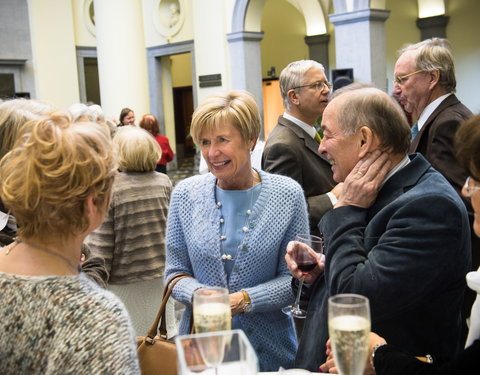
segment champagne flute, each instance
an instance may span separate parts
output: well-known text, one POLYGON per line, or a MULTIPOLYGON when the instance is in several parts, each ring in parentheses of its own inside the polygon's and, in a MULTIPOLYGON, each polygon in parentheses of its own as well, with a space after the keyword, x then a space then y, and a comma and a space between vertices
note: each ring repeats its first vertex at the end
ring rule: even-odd
POLYGON ((306 311, 300 308, 299 304, 301 293, 305 276, 316 267, 318 258, 323 251, 323 242, 322 238, 308 234, 297 234, 295 240, 296 244, 292 255, 296 263, 302 274, 298 288, 296 299, 293 305, 287 306, 281 309, 286 314, 298 318, 306 318, 306 311))
POLYGON ((341 375, 362 375, 366 364, 369 348, 369 335, 371 327, 370 316, 369 301, 366 297, 355 294, 340 294, 335 296, 330 297, 328 303, 328 318, 329 332, 333 354, 334 361, 341 375))
MULTIPOLYGON (((193 315, 195 332, 200 333, 231 330, 231 311, 229 293, 226 288, 216 287, 200 288, 194 292, 193 299, 193 315)), ((199 342, 200 352, 204 361, 207 366, 215 369, 217 375, 218 367, 224 358, 225 347, 227 343, 226 336, 214 335, 199 342)))

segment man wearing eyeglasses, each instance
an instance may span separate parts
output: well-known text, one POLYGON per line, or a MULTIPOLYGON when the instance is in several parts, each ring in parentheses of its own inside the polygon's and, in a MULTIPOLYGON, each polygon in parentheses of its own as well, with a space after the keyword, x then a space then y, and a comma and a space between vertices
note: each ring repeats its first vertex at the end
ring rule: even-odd
POLYGON ((337 200, 339 187, 332 190, 335 186, 329 162, 317 151, 321 138, 314 126, 317 120, 323 113, 328 101, 331 85, 326 78, 323 66, 318 62, 311 60, 301 60, 290 63, 280 74, 280 88, 285 110, 284 114, 279 117, 277 124, 269 136, 262 155, 262 169, 268 172, 284 175, 295 179, 303 188, 308 205, 311 233, 318 235, 318 222, 325 212, 332 209, 337 200))
MULTIPOLYGON (((456 83, 453 57, 450 48, 449 43, 446 39, 432 38, 403 48, 395 66, 393 95, 398 97, 400 103, 405 106, 405 110, 412 113, 413 119, 411 153, 418 152, 424 155, 434 168, 444 175, 460 196, 462 187, 467 176, 467 171, 460 166, 455 155, 454 144, 454 136, 460 124, 473 113, 455 97, 456 83)), ((472 230, 472 270, 476 270, 480 265, 480 239, 474 235, 472 230)), ((467 296, 464 308, 465 317, 469 315, 475 294, 467 288, 467 296)), ((469 201, 462 197, 469 213, 471 226, 473 224, 472 208, 469 201)))

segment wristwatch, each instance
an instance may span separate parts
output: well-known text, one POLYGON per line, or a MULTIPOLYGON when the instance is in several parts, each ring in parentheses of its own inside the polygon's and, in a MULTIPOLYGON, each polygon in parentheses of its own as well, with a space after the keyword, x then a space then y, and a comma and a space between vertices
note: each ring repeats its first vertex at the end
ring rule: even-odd
POLYGON ((385 343, 381 343, 376 345, 375 345, 373 349, 371 354, 370 361, 371 368, 375 371, 374 361, 375 355, 376 352, 379 347, 386 345, 385 343))

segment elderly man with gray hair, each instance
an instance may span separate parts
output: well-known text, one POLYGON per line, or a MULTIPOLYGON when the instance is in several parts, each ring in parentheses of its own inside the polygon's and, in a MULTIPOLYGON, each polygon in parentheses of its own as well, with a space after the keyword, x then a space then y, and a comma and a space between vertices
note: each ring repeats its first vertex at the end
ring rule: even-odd
POLYGON ((335 186, 328 161, 318 152, 318 145, 321 139, 314 126, 326 107, 331 88, 331 84, 327 81, 322 64, 312 60, 299 60, 291 63, 283 69, 280 75, 280 89, 285 111, 283 115, 279 116, 278 123, 270 134, 264 148, 262 158, 262 169, 271 173, 284 175, 293 178, 302 186, 307 200, 311 233, 318 235, 317 226, 320 219, 326 211, 330 210, 336 202, 338 189, 331 190, 335 186))
MULTIPOLYGON (((397 96, 407 111, 412 113, 414 124, 412 128, 412 143, 409 152, 419 152, 431 163, 434 168, 444 175, 460 196, 462 187, 468 175, 467 171, 459 164, 455 155, 454 138, 458 127, 473 113, 455 96, 456 86, 454 60, 448 40, 437 38, 431 38, 415 44, 409 45, 399 51, 400 55, 395 65, 393 94, 397 96)), ((472 246, 472 270, 476 270, 480 265, 480 238, 474 235, 472 230, 471 242, 472 246)), ((468 287, 464 307, 464 318, 469 316, 472 303, 475 298, 475 294, 468 287)), ((471 229, 474 221, 470 199, 462 198, 468 210, 471 229)))
MULTIPOLYGON (((461 308, 465 284, 465 275, 470 266, 470 234, 467 214, 464 204, 445 178, 420 154, 407 155, 410 144, 410 129, 400 106, 383 91, 369 87, 341 89, 325 109, 322 121, 324 137, 318 149, 331 163, 334 181, 345 183, 335 208, 325 214, 318 227, 325 240, 325 263, 319 262, 318 267, 307 275, 305 281, 311 284, 307 317, 296 360, 296 366, 316 371, 325 359, 325 346, 328 336, 327 322, 328 298, 339 293, 356 293, 368 297, 370 302, 372 330, 380 333, 389 342, 416 356, 430 356, 439 361, 454 357, 461 348, 461 308)), ((291 255, 294 247, 289 243, 286 256, 287 264, 294 277, 299 278, 301 274, 291 255)))

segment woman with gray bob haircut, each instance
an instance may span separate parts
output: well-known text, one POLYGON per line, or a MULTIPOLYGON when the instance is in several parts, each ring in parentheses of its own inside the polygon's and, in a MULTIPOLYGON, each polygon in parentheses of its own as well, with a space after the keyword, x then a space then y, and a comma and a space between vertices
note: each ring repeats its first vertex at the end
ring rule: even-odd
MULTIPOLYGON (((153 320, 160 304, 164 285, 163 281, 165 264, 165 230, 172 184, 169 178, 164 174, 156 172, 155 168, 161 155, 161 149, 153 137, 145 130, 135 126, 125 126, 118 129, 113 139, 118 155, 118 172, 113 186, 112 201, 106 219, 98 229, 91 233, 86 242, 94 253, 105 259, 106 267, 110 274, 108 289, 114 292, 124 303, 130 315, 137 335, 145 335, 153 320)), ((174 309, 173 302, 167 306, 169 336, 175 335, 174 309)))

